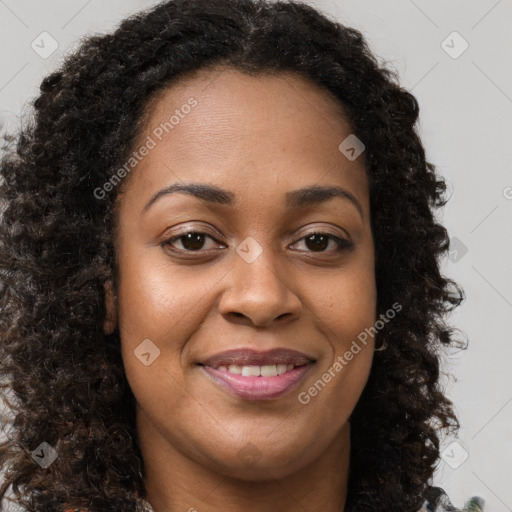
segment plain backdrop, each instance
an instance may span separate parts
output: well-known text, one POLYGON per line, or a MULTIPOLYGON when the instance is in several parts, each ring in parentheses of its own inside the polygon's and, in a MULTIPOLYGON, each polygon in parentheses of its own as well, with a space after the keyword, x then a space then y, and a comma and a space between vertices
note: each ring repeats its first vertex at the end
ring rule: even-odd
MULTIPOLYGON (((450 256, 443 263, 444 273, 463 285, 467 298, 451 317, 451 324, 462 330, 469 342, 468 350, 453 353, 447 358, 444 366, 446 391, 454 403, 462 425, 458 439, 443 439, 444 455, 437 468, 434 483, 444 488, 455 505, 460 507, 469 496, 478 495, 486 500, 486 512, 512 511, 512 286, 512 171, 512 2, 508 0, 479 0, 471 2, 459 0, 313 0, 309 2, 343 23, 363 31, 374 52, 399 72, 401 83, 417 97, 421 110, 419 130, 426 148, 428 159, 448 181, 450 199, 440 216, 451 236, 450 256)), ((0 123, 4 130, 17 126, 24 105, 36 95, 43 76, 57 67, 64 55, 77 47, 81 36, 93 32, 103 33, 112 29, 126 15, 156 4, 148 0, 0 0, 0 123)))

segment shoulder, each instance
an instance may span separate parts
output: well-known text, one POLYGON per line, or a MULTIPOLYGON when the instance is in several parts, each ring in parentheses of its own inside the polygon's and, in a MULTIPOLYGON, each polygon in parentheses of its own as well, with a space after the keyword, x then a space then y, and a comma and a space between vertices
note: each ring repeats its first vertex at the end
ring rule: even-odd
POLYGON ((439 487, 429 487, 423 496, 424 502, 421 508, 418 512, 483 512, 484 508, 484 500, 478 496, 474 496, 467 500, 462 510, 453 505, 445 491, 439 487))

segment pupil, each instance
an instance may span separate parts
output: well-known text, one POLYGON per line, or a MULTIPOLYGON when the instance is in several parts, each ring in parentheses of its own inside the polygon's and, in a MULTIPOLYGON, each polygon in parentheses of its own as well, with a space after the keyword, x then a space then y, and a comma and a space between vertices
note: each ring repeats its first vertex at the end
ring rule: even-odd
POLYGON ((311 249, 320 249, 322 250, 326 248, 328 244, 328 236, 315 234, 306 238, 306 245, 311 249), (309 242, 313 242, 310 245, 309 242))
POLYGON ((191 250, 200 250, 204 243, 204 235, 197 233, 188 233, 181 238, 185 239, 181 242, 185 248, 191 250))

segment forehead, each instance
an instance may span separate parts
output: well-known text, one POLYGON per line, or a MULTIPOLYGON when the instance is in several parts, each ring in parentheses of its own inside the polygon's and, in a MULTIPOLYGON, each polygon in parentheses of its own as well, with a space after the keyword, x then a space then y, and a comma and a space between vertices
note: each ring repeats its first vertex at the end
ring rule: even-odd
POLYGON ((262 74, 250 75, 231 69, 216 68, 196 72, 164 89, 152 98, 146 109, 135 147, 140 146, 151 138, 155 145, 139 163, 136 171, 130 179, 141 194, 144 188, 162 187, 178 181, 208 182, 230 189, 237 188, 247 190, 249 182, 260 189, 284 186, 288 188, 310 185, 322 181, 350 185, 364 204, 367 190, 363 156, 351 162, 338 149, 343 140, 353 132, 338 100, 329 92, 296 73, 262 74))

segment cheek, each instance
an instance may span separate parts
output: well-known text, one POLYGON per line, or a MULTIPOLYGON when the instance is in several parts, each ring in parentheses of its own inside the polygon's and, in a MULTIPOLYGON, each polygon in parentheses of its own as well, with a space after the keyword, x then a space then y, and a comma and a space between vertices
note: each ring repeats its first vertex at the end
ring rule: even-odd
MULTIPOLYGON (((328 339, 331 340, 332 358, 340 353, 344 353, 354 340, 368 328, 374 326, 376 319, 377 292, 372 258, 369 257, 348 268, 344 269, 331 278, 323 280, 323 286, 317 289, 315 296, 310 298, 312 310, 315 314, 316 320, 328 339)), ((373 341, 369 339, 369 344, 373 341)))
POLYGON ((165 345, 167 349, 172 340, 172 346, 179 346, 181 337, 196 324, 204 306, 201 299, 219 278, 215 275, 201 273, 201 279, 187 268, 177 266, 171 267, 155 250, 153 255, 141 254, 134 250, 132 254, 126 250, 119 262, 120 276, 118 288, 118 311, 120 328, 123 340, 132 343, 148 338, 153 339, 155 343, 165 345))
POLYGON ((124 368, 129 385, 138 403, 143 404, 144 410, 159 411, 166 416, 170 410, 175 412, 182 411, 187 400, 185 389, 185 370, 182 365, 182 357, 183 347, 191 334, 200 324, 198 317, 201 313, 197 305, 201 291, 195 287, 196 293, 190 293, 194 286, 190 283, 183 283, 179 270, 173 272, 163 262, 143 256, 136 251, 125 250, 119 260, 118 307, 118 318, 124 368))
POLYGON ((331 411, 335 417, 342 411, 352 411, 367 381, 373 358, 374 340, 370 334, 375 325, 377 293, 372 263, 370 259, 366 265, 362 264, 325 282, 322 291, 312 297, 312 309, 318 329, 329 343, 324 346, 323 362, 316 380, 312 387, 305 390, 308 396, 304 396, 304 402, 308 400, 322 402, 336 403, 337 407, 331 411))
POLYGON ((153 255, 143 254, 135 249, 128 248, 120 252, 119 262, 118 305, 118 316, 123 358, 126 373, 134 392, 158 382, 177 389, 183 387, 187 350, 187 342, 202 325, 211 306, 205 298, 222 277, 222 272, 218 270, 207 272, 191 272, 189 267, 170 266, 155 250, 153 255))

